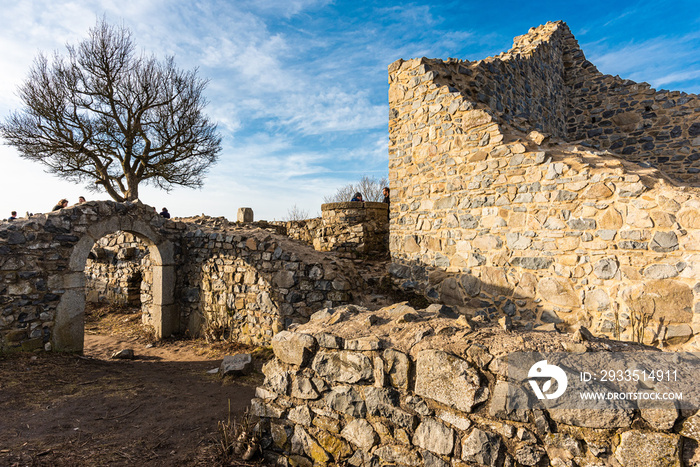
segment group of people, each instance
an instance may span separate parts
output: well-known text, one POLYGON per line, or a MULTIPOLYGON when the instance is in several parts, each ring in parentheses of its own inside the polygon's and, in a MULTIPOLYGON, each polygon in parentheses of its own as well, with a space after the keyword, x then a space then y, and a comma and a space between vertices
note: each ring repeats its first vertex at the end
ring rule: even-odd
MULTIPOLYGON (((58 201, 58 203, 52 208, 52 212, 55 211, 62 209, 67 207, 69 203, 67 199, 62 199, 58 201)), ((86 203, 86 199, 84 196, 80 196, 76 205, 78 205, 86 203)))
MULTIPOLYGON (((69 201, 64 198, 60 199, 52 209, 52 212, 68 207, 69 201)), ((159 215, 164 218, 170 218, 170 214, 167 208, 163 207, 159 215)), ((11 216, 7 218, 8 223, 17 219, 17 211, 11 211, 11 216)), ((80 205, 87 202, 85 196, 80 196, 76 205, 80 205)), ((27 214, 28 218, 30 215, 28 212, 27 214)))
MULTIPOLYGON (((67 199, 63 198, 53 207, 52 211, 56 211, 67 207, 69 203, 67 199)), ((383 187, 383 203, 389 204, 390 200, 390 191, 389 187, 383 187)), ((363 202, 363 197, 360 192, 356 192, 351 201, 354 202, 363 202)), ((159 215, 164 218, 170 218, 170 214, 167 208, 163 207, 159 215)), ((12 211, 10 217, 6 220, 13 221, 17 219, 17 211, 12 211)), ((80 196, 76 205, 86 203, 86 199, 84 196, 80 196)))
MULTIPOLYGON (((53 207, 52 211, 56 211, 67 207, 69 203, 67 199, 63 199, 59 200, 57 204, 53 207)), ((163 207, 159 215, 165 218, 170 218, 170 215, 166 207, 163 207)), ((77 205, 81 204, 86 203, 86 198, 80 195, 77 205)), ((7 220, 12 220, 16 219, 16 211, 12 211, 13 217, 7 220)))
MULTIPOLYGON (((388 204, 390 203, 390 191, 389 187, 384 187, 383 190, 383 198, 382 202, 388 204)), ((363 197, 361 193, 360 192, 356 192, 351 200, 351 202, 364 202, 363 197)))

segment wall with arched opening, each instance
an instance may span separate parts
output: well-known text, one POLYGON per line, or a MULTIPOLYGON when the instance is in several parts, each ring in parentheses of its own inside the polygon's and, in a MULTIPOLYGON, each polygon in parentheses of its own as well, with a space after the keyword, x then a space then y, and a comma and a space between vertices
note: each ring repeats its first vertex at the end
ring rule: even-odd
POLYGON ((309 246, 274 232, 252 226, 241 225, 212 229, 189 222, 162 219, 152 208, 138 203, 92 202, 0 225, 0 350, 44 348, 65 351, 79 351, 83 349, 86 290, 86 263, 96 243, 106 236, 121 232, 134 236, 148 248, 148 255, 142 265, 142 272, 149 284, 149 300, 142 303, 143 322, 154 326, 158 338, 180 332, 259 344, 268 343, 275 333, 293 324, 306 322, 312 313, 322 308, 348 303, 353 299, 352 291, 362 287, 363 281, 350 262, 327 253, 317 252, 309 246))
POLYGON ((132 233, 148 245, 153 279, 152 301, 149 312, 158 337, 168 336, 178 329, 178 312, 174 299, 175 268, 174 245, 166 236, 177 237, 171 222, 159 217, 152 208, 140 204, 105 202, 88 203, 46 214, 39 214, 25 220, 18 220, 0 227, 0 269, 2 276, 0 291, 0 349, 22 348, 27 350, 43 348, 65 351, 81 351, 83 347, 85 292, 85 267, 88 256, 96 241, 105 236, 120 231, 132 233))

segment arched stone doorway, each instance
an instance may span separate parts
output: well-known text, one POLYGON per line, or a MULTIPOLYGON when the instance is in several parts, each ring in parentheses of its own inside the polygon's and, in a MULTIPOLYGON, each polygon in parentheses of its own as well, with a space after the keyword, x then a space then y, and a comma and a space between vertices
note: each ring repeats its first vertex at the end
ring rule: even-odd
POLYGON ((167 337, 178 329, 178 314, 174 300, 175 269, 174 262, 174 249, 172 243, 164 238, 147 223, 128 216, 116 215, 91 225, 74 246, 70 254, 68 270, 55 276, 63 276, 64 292, 57 307, 54 327, 51 340, 53 349, 60 351, 82 351, 84 340, 85 284, 84 268, 89 254, 96 241, 106 235, 121 231, 128 232, 138 237, 148 246, 151 262, 153 282, 152 290, 153 300, 150 311, 157 338, 167 337))
POLYGON ((179 310, 174 301, 174 289, 176 276, 174 244, 179 244, 182 229, 174 222, 159 216, 154 208, 138 203, 117 203, 110 201, 93 201, 45 214, 40 214, 0 225, 0 351, 48 349, 63 351, 82 352, 84 339, 85 291, 86 278, 84 272, 87 258, 95 242, 104 236, 120 231, 128 232, 136 236, 146 244, 149 251, 152 282, 151 299, 146 310, 158 337, 166 337, 179 329, 179 310))

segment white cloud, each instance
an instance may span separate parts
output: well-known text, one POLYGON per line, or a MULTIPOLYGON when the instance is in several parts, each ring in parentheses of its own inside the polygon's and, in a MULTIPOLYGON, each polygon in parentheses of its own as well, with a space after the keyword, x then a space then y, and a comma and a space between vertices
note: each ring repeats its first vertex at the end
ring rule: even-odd
MULTIPOLYGON (((582 45, 583 49, 587 52, 588 59, 603 73, 619 75, 623 78, 641 82, 648 82, 656 87, 678 84, 700 75, 700 62, 697 58, 697 44, 700 37, 700 33, 694 33, 679 37, 658 37, 640 42, 632 42, 625 45, 612 48, 604 42, 582 45), (695 69, 678 70, 678 63, 695 63, 695 69)), ((690 89, 677 89, 682 91, 695 92, 700 92, 700 88, 690 89)))

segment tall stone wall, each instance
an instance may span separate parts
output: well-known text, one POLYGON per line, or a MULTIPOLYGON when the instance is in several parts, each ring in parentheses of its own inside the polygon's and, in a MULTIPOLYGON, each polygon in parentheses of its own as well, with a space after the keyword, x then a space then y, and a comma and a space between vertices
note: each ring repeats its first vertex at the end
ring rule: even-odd
MULTIPOLYGON (((477 63, 420 59, 394 62, 389 68, 390 81, 389 166, 392 195, 390 248, 394 265, 392 270, 403 287, 415 288, 434 300, 465 307, 463 311, 492 317, 504 313, 527 322, 583 323, 603 335, 661 345, 693 344, 693 336, 700 332, 700 292, 696 212, 700 202, 699 190, 670 182, 664 173, 627 162, 616 154, 598 152, 551 138, 534 128, 562 136, 573 98, 565 80, 573 50, 563 48, 573 40, 563 23, 551 23, 517 39, 513 51, 477 63), (503 82, 512 90, 498 91, 503 82), (494 92, 504 93, 500 98, 491 98, 494 92)), ((692 129, 692 118, 683 128, 692 129)))
POLYGON ((544 408, 508 369, 511 352, 585 352, 605 354, 611 351, 640 352, 644 347, 603 340, 588 341, 571 335, 502 329, 475 324, 436 304, 422 311, 400 304, 372 312, 351 306, 319 311, 308 324, 278 334, 272 341, 275 358, 264 366, 265 379, 251 403, 251 412, 261 418, 262 445, 268 460, 278 465, 427 466, 640 466, 651 467, 693 465, 698 459, 700 414, 682 413, 672 403, 605 408, 544 408))
POLYGON ((600 73, 592 63, 586 60, 574 37, 570 33, 565 36, 562 46, 564 53, 565 77, 569 106, 566 122, 568 140, 582 140, 596 148, 613 151, 625 159, 635 162, 647 167, 654 167, 680 183, 698 186, 700 169, 700 96, 679 91, 655 90, 646 83, 640 83, 600 73))

